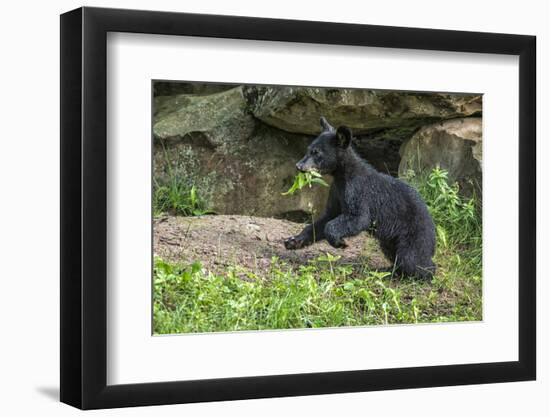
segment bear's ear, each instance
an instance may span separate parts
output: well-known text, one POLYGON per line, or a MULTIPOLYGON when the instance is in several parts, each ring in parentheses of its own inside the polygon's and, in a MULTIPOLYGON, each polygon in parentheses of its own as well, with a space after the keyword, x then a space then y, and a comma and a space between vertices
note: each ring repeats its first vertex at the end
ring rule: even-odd
POLYGON ((340 126, 336 131, 336 137, 335 135, 337 146, 344 148, 346 148, 350 145, 352 138, 352 130, 345 126, 340 126))
POLYGON ((320 121, 321 129, 322 127, 323 131, 334 131, 334 127, 329 124, 325 117, 321 116, 320 121))

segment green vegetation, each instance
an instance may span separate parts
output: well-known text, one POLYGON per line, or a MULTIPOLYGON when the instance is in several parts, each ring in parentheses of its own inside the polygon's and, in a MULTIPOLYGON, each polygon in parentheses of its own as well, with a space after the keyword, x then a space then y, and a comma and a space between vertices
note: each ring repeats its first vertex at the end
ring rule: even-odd
POLYGON ((189 184, 189 182, 174 173, 172 170, 166 154, 166 150, 163 145, 163 151, 166 162, 168 180, 164 183, 159 183, 155 178, 153 185, 153 216, 157 217, 165 213, 174 215, 191 216, 196 216, 211 213, 208 209, 205 201, 200 197, 194 184, 189 184))
POLYGON ((465 201, 458 193, 457 185, 448 185, 446 172, 436 168, 428 177, 409 177, 410 183, 416 186, 427 203, 437 226, 437 252, 435 258, 438 269, 432 282, 394 276, 389 272, 370 270, 366 264, 342 264, 336 256, 328 253, 305 265, 293 266, 273 257, 268 269, 247 270, 236 264, 220 273, 205 270, 198 260, 192 260, 186 265, 170 264, 156 257, 154 268, 154 330, 155 334, 247 330, 328 327, 403 323, 422 323, 482 320, 482 285, 481 212, 477 209, 475 198, 465 201))
POLYGON ((191 216, 203 215, 211 212, 207 208, 206 203, 200 198, 194 185, 188 186, 183 182, 172 178, 167 185, 163 185, 155 184, 153 194, 153 215, 156 217, 164 213, 169 213, 174 215, 191 216))
POLYGON ((313 184, 319 184, 328 187, 328 184, 322 179, 322 175, 316 171, 311 171, 305 172, 300 172, 296 175, 293 183, 289 189, 285 192, 280 194, 285 195, 292 195, 306 186, 311 188, 313 184))

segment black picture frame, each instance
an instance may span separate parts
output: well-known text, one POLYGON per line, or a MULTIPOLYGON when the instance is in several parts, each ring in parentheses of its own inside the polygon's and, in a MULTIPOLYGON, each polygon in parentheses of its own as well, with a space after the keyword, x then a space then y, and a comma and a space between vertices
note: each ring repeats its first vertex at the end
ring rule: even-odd
POLYGON ((320 394, 535 380, 536 375, 536 129, 536 38, 532 36, 272 19, 83 7, 61 15, 61 324, 61 401, 82 409, 89 409, 320 394), (264 376, 107 386, 107 312, 106 251, 107 237, 106 42, 107 32, 121 32, 346 45, 515 55, 519 56, 519 333, 519 361, 506 362, 264 376))

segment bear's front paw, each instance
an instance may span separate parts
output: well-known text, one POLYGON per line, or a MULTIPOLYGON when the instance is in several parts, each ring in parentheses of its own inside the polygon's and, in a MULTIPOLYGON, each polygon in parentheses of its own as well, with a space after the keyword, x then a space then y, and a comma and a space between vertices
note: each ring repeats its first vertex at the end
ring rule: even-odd
POLYGON ((302 248, 304 245, 304 240, 296 236, 291 236, 293 237, 290 237, 284 241, 285 248, 289 250, 293 250, 302 248))
POLYGON ((344 239, 340 238, 339 239, 335 239, 327 238, 328 243, 333 247, 335 248, 339 248, 343 249, 347 247, 348 246, 344 239))

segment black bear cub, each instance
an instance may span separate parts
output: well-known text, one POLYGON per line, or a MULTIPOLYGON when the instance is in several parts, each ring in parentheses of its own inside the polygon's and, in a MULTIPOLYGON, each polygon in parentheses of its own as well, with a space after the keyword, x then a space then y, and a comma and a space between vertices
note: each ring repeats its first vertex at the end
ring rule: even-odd
POLYGON ((285 240, 284 244, 287 249, 298 249, 311 244, 316 240, 326 239, 332 247, 340 248, 347 247, 343 238, 356 235, 363 231, 370 231, 378 240, 385 256, 394 263, 397 272, 404 275, 430 279, 435 271, 435 266, 432 260, 435 248, 435 227, 427 208, 417 191, 401 180, 378 172, 359 156, 351 146, 352 133, 349 128, 342 126, 336 129, 329 124, 325 118, 321 117, 322 132, 310 145, 305 156, 296 165, 297 169, 303 172, 315 170, 322 174, 330 174, 333 178, 333 182, 324 214, 299 234, 285 240))

